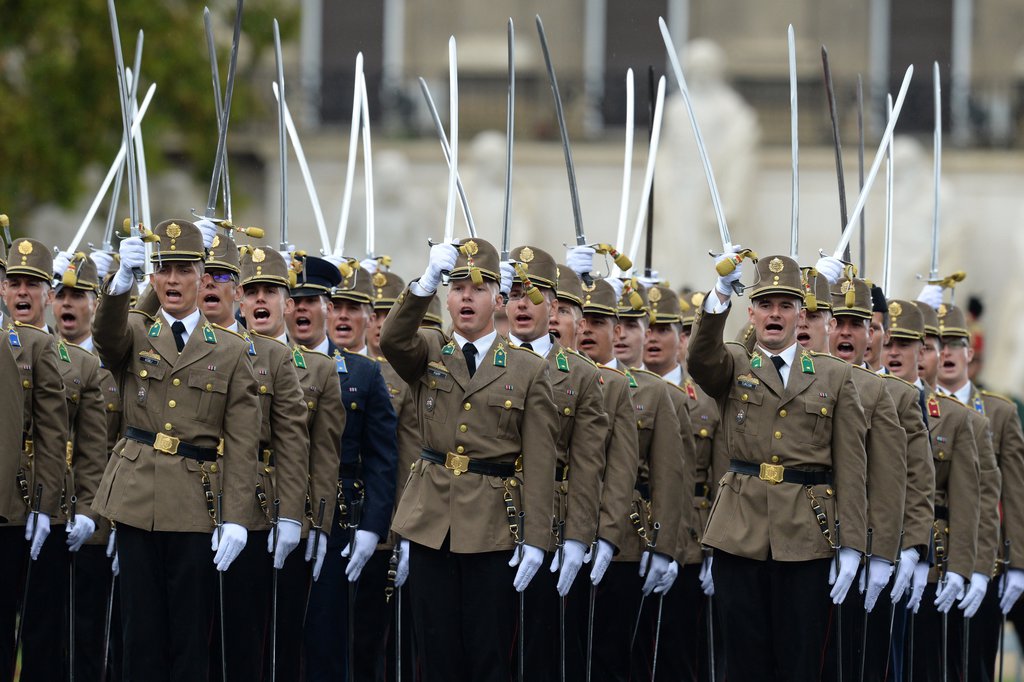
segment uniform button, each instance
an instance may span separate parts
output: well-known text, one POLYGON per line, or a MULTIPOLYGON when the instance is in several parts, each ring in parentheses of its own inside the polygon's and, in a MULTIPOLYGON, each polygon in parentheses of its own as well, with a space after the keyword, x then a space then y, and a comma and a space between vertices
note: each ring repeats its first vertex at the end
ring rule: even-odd
POLYGON ((822 407, 820 410, 821 414, 823 415, 827 415, 828 413, 828 411, 826 407, 822 407))
POLYGON ((259 392, 262 394, 266 394, 267 392, 267 388, 265 385, 261 385, 259 389, 259 392))
POLYGON ((776 463, 775 464, 779 463, 780 459, 780 457, 776 455, 773 455, 771 458, 772 463, 776 463))
POLYGON ((271 474, 273 470, 272 467, 267 466, 265 467, 264 468, 264 472, 268 474, 271 474))
POLYGON ((313 409, 314 407, 314 403, 313 401, 309 401, 306 403, 308 409, 313 409))
POLYGON ((637 426, 639 429, 642 425, 642 422, 639 420, 637 420, 637 426))
POLYGON ((148 371, 144 369, 140 371, 139 376, 143 378, 149 377, 148 376, 148 371))
POLYGON ((465 404, 464 402, 463 408, 465 411, 469 411, 471 408, 471 404, 470 402, 466 402, 465 404))
POLYGON ((833 494, 833 490, 831 488, 827 488, 826 490, 826 494, 830 496, 833 494))
POLYGON ((508 481, 510 487, 515 487, 519 484, 518 483, 517 479, 511 477, 508 481))
POLYGON ((108 411, 112 411, 116 408, 115 407, 114 403, 108 403, 107 405, 107 409, 108 411))
POLYGON ((437 384, 436 380, 431 380, 430 382, 430 386, 431 388, 435 388, 437 384))
POLYGON ((786 410, 785 409, 781 409, 779 412, 779 416, 783 418, 785 418, 787 415, 788 414, 786 410))
POLYGON ((776 439, 780 439, 782 438, 782 434, 780 431, 776 431, 774 434, 774 438, 776 439))
POLYGON ((172 430, 173 426, 170 422, 164 424, 164 429, 168 431, 172 430))
POLYGON ((468 426, 465 424, 461 424, 459 427, 459 431, 464 433, 468 430, 468 426))
POLYGON ((173 386, 178 386, 182 383, 181 382, 180 378, 174 378, 172 382, 173 386))
POLYGON ((571 408, 567 407, 566 406, 563 410, 564 415, 568 416, 571 415, 571 408))
POLYGON ((746 401, 748 400, 749 395, 745 393, 741 395, 741 400, 746 401))
POLYGON ((465 450, 464 446, 459 445, 456 449, 456 453, 458 454, 462 454, 466 451, 465 450))
POLYGON ((699 436, 702 438, 706 438, 708 435, 708 430, 705 428, 701 428, 699 432, 699 436))
POLYGON ((700 507, 700 508, 705 509, 706 509, 709 507, 709 503, 705 500, 701 502, 700 507))
POLYGON ((511 408, 512 404, 513 403, 509 400, 506 400, 504 403, 505 410, 511 408))
POLYGON ((941 450, 938 454, 938 459, 940 460, 944 460, 945 458, 945 453, 942 451, 941 450))
POLYGON ((217 473, 218 469, 218 465, 215 463, 210 464, 210 469, 211 473, 217 473))
POLYGON ((212 391, 213 390, 213 386, 211 383, 207 383, 205 386, 205 390, 208 392, 212 391))
POLYGON ((412 462, 410 466, 410 471, 415 471, 416 469, 417 464, 416 462, 412 462))
POLYGON ((23 380, 22 384, 23 388, 29 388, 30 386, 31 385, 29 380, 23 380))
POLYGON ((356 402, 352 401, 354 402, 350 403, 350 409, 353 410, 357 410, 358 406, 356 402))
POLYGON ((177 407, 176 406, 176 401, 172 399, 168 401, 168 407, 173 408, 177 407))

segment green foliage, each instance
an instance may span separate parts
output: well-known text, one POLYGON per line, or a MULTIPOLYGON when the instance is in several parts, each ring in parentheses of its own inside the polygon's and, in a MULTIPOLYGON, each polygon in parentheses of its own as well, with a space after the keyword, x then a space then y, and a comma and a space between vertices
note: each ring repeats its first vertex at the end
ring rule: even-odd
MULTIPOLYGON (((48 201, 70 206, 81 190, 81 169, 94 161, 107 168, 120 144, 122 131, 112 38, 106 0, 4 0, 0 39, 0 211, 18 215, 48 201)), ((139 28, 145 31, 139 101, 152 81, 158 85, 143 127, 147 142, 147 163, 151 173, 161 166, 160 142, 171 139, 199 178, 209 177, 216 145, 217 130, 203 20, 203 3, 195 0, 116 0, 125 66, 131 67, 139 28)), ((272 117, 251 79, 267 50, 272 50, 272 17, 280 19, 284 39, 294 34, 298 24, 298 3, 281 0, 248 0, 244 8, 242 39, 232 110, 232 132, 272 117)), ((226 79, 236 4, 233 0, 209 0, 213 15, 222 88, 226 79)))

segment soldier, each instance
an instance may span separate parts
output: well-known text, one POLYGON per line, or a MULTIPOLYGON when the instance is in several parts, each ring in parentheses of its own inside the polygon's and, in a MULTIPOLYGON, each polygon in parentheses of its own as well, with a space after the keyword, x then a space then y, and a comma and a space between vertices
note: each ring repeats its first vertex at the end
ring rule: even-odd
POLYGON ((525 643, 525 678, 532 680, 556 679, 559 668, 560 642, 566 642, 566 665, 580 661, 578 639, 559 629, 559 603, 568 595, 588 549, 597 536, 601 483, 605 467, 604 439, 608 430, 599 371, 589 360, 562 346, 548 331, 552 308, 556 303, 557 265, 551 256, 540 248, 521 246, 512 250, 511 259, 519 264, 506 307, 510 341, 517 346, 531 350, 547 360, 559 426, 556 448, 554 520, 547 550, 550 556, 550 571, 541 570, 525 594, 525 609, 531 624, 525 643), (540 296, 541 303, 534 302, 530 296, 540 296), (569 645, 578 650, 569 655, 569 645))
POLYGON ((132 397, 125 405, 126 434, 110 459, 93 504, 95 511, 118 524, 116 539, 120 568, 124 638, 124 675, 129 679, 207 679, 214 578, 205 549, 209 532, 217 570, 226 571, 247 542, 246 527, 255 478, 251 462, 258 436, 249 423, 259 407, 247 344, 241 337, 211 325, 198 308, 199 293, 205 278, 203 262, 205 251, 201 230, 186 220, 167 220, 153 230, 160 239, 152 257, 155 270, 149 281, 161 306, 150 325, 142 315, 128 316, 133 270, 144 265, 145 249, 140 238, 130 237, 120 243, 121 264, 103 292, 92 329, 100 356, 132 397))
POLYGON ((829 618, 826 596, 841 604, 859 568, 866 533, 865 456, 865 420, 849 365, 825 355, 798 350, 796 335, 803 294, 799 268, 791 258, 776 256, 759 260, 748 315, 757 341, 753 352, 722 340, 734 283, 740 279, 742 265, 720 279, 698 313, 690 341, 688 366, 698 384, 719 402, 731 459, 730 469, 722 479, 702 542, 715 549, 712 571, 721 620, 728 679, 815 679, 819 677, 829 618), (842 520, 842 532, 838 540, 833 523, 842 520))
POLYGON ((829 354, 829 337, 837 324, 832 315, 832 305, 828 279, 814 268, 801 268, 801 275, 804 301, 803 312, 798 320, 796 339, 803 349, 816 353, 829 354))
MULTIPOLYGON (((1024 458, 1024 437, 1015 405, 1009 398, 978 388, 968 377, 973 351, 966 317, 960 308, 945 304, 939 309, 942 349, 938 374, 938 391, 952 396, 986 418, 1003 486, 997 497, 1002 511, 1001 533, 997 536, 1009 541, 1012 555, 1016 546, 1024 545, 1024 458)), ((975 626, 970 631, 968 664, 970 676, 976 679, 993 679, 1000 632, 1001 612, 1008 612, 1016 598, 1012 590, 1000 604, 999 580, 988 583, 989 575, 1001 576, 1001 562, 990 568, 982 563, 988 559, 988 549, 982 558, 982 536, 992 537, 997 530, 987 526, 984 519, 979 531, 979 557, 971 583, 987 583, 985 595, 979 606, 970 605, 963 613, 968 618, 970 608, 976 609, 975 626)), ((999 522, 998 511, 992 516, 992 490, 982 493, 982 508, 988 510, 988 521, 999 522)), ((1024 570, 1011 568, 1006 580, 1019 583, 1024 575, 1024 570)))
POLYGON ((449 244, 433 246, 425 273, 400 295, 382 331, 380 347, 414 394, 422 432, 422 452, 403 494, 391 528, 402 536, 402 572, 415 565, 409 579, 414 628, 425 682, 467 680, 509 680, 511 673, 509 654, 514 642, 515 591, 523 592, 540 566, 550 539, 556 423, 547 363, 532 352, 514 347, 494 331, 493 314, 500 301, 500 282, 510 289, 511 273, 502 274, 495 248, 481 239, 461 241, 459 251, 449 244), (417 329, 441 278, 442 270, 452 274, 446 302, 455 327, 451 338, 435 331, 417 329), (513 579, 509 567, 519 566, 513 579))
POLYGON ((879 286, 871 284, 871 313, 869 342, 865 352, 864 361, 868 368, 877 372, 883 372, 885 366, 884 357, 890 326, 889 313, 884 292, 879 286))
MULTIPOLYGON (((84 395, 87 408, 93 409, 99 397, 95 381, 87 392, 83 387, 82 374, 94 380, 98 365, 86 367, 87 359, 78 355, 73 366, 68 348, 62 343, 60 354, 44 325, 45 308, 51 297, 52 258, 46 246, 33 239, 16 239, 11 246, 11 258, 3 285, 3 298, 12 320, 6 321, 7 339, 20 371, 25 399, 21 466, 10 483, 19 491, 24 506, 5 515, 10 523, 26 522, 25 540, 31 540, 31 559, 35 561, 34 578, 21 594, 25 580, 21 556, 24 551, 21 529, 10 526, 4 548, 12 571, 4 576, 11 586, 9 609, 3 608, 4 618, 10 618, 8 633, 13 633, 17 605, 22 598, 22 679, 57 679, 65 674, 65 657, 52 654, 53 635, 61 642, 67 641, 66 620, 63 616, 67 589, 68 544, 62 532, 50 537, 51 523, 63 526, 67 519, 66 476, 68 472, 69 407, 78 405, 72 398, 84 395), (24 516, 31 508, 37 483, 43 485, 42 514, 24 516), (39 526, 33 536, 31 526, 34 521, 39 526), (70 384, 65 391, 64 376, 70 384)), ((81 521, 75 534, 76 550, 89 534, 91 519, 81 521)), ((5 643, 3 674, 14 670, 15 652, 5 643)), ((95 477, 86 476, 86 497, 95 489, 95 477)), ((93 460, 96 441, 85 441, 86 451, 93 460)))
POLYGON ((305 659, 307 680, 340 679, 345 673, 348 657, 347 646, 339 646, 334 639, 324 637, 324 633, 342 633, 345 642, 351 642, 349 609, 357 607, 350 600, 348 583, 356 583, 365 565, 386 533, 394 504, 395 470, 397 456, 395 415, 379 363, 335 345, 328 336, 325 321, 334 314, 334 300, 369 304, 369 278, 363 269, 344 264, 345 273, 327 261, 307 256, 300 260, 302 269, 296 274, 305 284, 292 293, 295 307, 289 322, 290 337, 305 347, 327 354, 335 363, 346 413, 342 442, 342 457, 336 477, 336 494, 332 501, 338 504, 338 526, 343 532, 333 532, 328 539, 328 551, 323 564, 323 579, 315 582, 311 591, 305 634, 305 659))

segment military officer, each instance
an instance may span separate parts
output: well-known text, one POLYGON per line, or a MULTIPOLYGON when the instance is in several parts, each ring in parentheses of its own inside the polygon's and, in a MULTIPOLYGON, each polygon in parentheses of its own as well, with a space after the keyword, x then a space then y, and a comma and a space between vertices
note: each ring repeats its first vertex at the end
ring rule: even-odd
POLYGON ((803 293, 799 268, 791 258, 772 255, 757 262, 755 283, 750 289, 749 321, 753 324, 757 344, 752 352, 721 340, 734 285, 740 278, 742 265, 719 279, 698 313, 689 345, 689 368, 698 384, 719 402, 731 459, 730 470, 722 479, 702 542, 715 549, 712 571, 722 623, 727 674, 731 680, 813 679, 819 676, 829 617, 826 595, 841 604, 854 578, 864 550, 866 529, 866 457, 864 447, 866 423, 849 365, 830 357, 797 350, 796 333, 803 293), (837 518, 843 521, 840 535, 833 524, 837 518))
POLYGON ((803 311, 798 321, 796 338, 802 348, 817 353, 829 353, 829 336, 837 324, 832 314, 832 305, 828 279, 814 268, 801 268, 801 274, 804 300, 803 311))
POLYGON ((255 473, 252 465, 258 434, 248 426, 260 409, 247 344, 241 337, 211 325, 198 308, 199 293, 205 278, 203 236, 199 228, 185 220, 166 220, 154 228, 159 240, 151 258, 155 269, 149 280, 161 305, 151 325, 142 315, 128 316, 133 270, 144 265, 145 247, 140 238, 128 237, 120 243, 121 264, 102 294, 93 327, 96 346, 105 364, 120 379, 131 399, 125 402, 125 436, 111 457, 93 503, 94 511, 116 522, 124 632, 124 675, 130 679, 207 679, 213 578, 205 546, 209 532, 217 570, 226 571, 247 542, 246 521, 252 501, 255 473))
POLYGON ((508 680, 511 673, 509 655, 514 639, 515 591, 524 591, 541 564, 550 538, 555 466, 556 419, 547 361, 530 351, 515 347, 494 331, 493 315, 501 300, 500 291, 511 289, 512 272, 500 265, 495 247, 478 238, 433 247, 424 273, 401 294, 382 329, 381 350, 414 393, 422 431, 422 452, 405 488, 391 528, 403 537, 403 557, 407 556, 414 628, 425 682, 468 680, 508 680), (418 326, 441 279, 442 270, 452 274, 446 303, 455 328, 451 337, 418 326), (518 566, 514 579, 509 567, 518 566))
POLYGON ((883 371, 885 365, 884 361, 885 345, 887 344, 890 325, 888 308, 885 295, 881 287, 871 284, 872 313, 870 324, 871 332, 868 345, 865 351, 865 363, 869 369, 876 372, 883 371))

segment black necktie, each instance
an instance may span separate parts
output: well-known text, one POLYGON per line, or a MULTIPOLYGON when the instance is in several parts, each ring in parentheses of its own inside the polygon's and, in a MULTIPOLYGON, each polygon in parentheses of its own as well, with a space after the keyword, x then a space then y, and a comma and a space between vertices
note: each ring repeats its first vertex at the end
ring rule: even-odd
POLYGON ((465 357, 469 374, 471 378, 472 378, 476 370, 476 361, 477 349, 473 343, 468 342, 461 348, 465 357))
POLYGON ((925 393, 923 389, 919 389, 919 404, 922 414, 923 420, 927 429, 928 426, 928 411, 926 405, 925 393))
POLYGON ((528 350, 533 350, 533 346, 530 342, 526 342, 522 344, 521 343, 521 347, 528 350))
MULTIPOLYGON (((771 356, 771 360, 776 369, 779 374, 780 379, 783 379, 781 371, 786 364, 784 359, 780 356, 771 356)), ((782 383, 785 383, 784 379, 782 383)))
POLYGON ((176 346, 179 353, 182 351, 185 345, 185 339, 184 335, 186 330, 183 322, 179 320, 174 322, 171 326, 175 341, 176 346))

